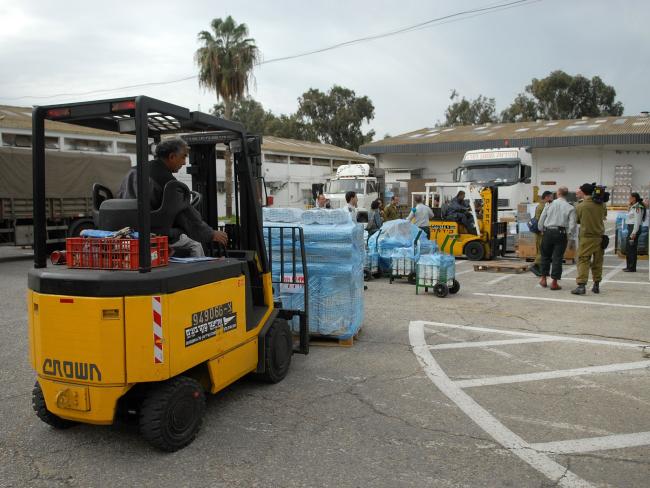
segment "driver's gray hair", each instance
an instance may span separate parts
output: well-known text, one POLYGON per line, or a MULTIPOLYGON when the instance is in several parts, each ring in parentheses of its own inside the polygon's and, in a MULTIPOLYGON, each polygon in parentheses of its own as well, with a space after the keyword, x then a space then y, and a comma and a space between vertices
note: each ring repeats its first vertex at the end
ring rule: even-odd
POLYGON ((155 158, 164 160, 168 158, 172 154, 177 154, 188 147, 187 143, 183 139, 179 138, 172 138, 164 141, 157 145, 155 149, 155 158))

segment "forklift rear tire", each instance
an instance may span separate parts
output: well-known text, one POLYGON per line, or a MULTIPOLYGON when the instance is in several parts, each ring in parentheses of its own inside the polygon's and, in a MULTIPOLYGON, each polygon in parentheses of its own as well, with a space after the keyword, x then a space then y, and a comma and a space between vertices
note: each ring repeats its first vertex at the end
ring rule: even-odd
POLYGON ((47 424, 57 429, 66 429, 78 424, 76 422, 61 418, 48 410, 46 404, 42 390, 37 380, 32 392, 32 406, 38 418, 47 424))
POLYGON ((164 451, 173 452, 183 448, 191 443, 195 438, 201 425, 206 406, 206 401, 203 387, 194 379, 183 376, 178 376, 162 383, 153 385, 144 398, 140 411, 139 428, 142 436, 153 446, 164 451))
POLYGON ((449 289, 449 293, 454 294, 456 294, 460 289, 460 283, 456 280, 454 278, 452 286, 449 289))
POLYGON ((265 336, 265 357, 264 372, 257 375, 261 380, 270 383, 277 383, 283 380, 286 376, 290 366, 293 349, 293 341, 291 331, 287 322, 285 319, 276 318, 265 336))
POLYGON ((433 290, 434 295, 438 297, 442 298, 446 297, 449 293, 449 289, 446 284, 441 283, 437 283, 439 284, 434 285, 433 290))
POLYGON ((471 241, 466 244, 464 249, 464 253, 469 260, 475 261, 479 261, 483 259, 485 254, 485 249, 483 245, 480 241, 471 241))

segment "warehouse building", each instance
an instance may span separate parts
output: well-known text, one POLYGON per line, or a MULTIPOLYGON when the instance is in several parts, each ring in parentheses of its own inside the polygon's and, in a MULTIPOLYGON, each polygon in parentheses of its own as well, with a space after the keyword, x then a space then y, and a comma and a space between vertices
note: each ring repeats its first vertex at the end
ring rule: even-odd
MULTIPOLYGON (((374 164, 374 158, 332 145, 273 137, 263 137, 263 172, 269 193, 274 199, 274 205, 302 207, 312 202, 312 183, 322 183, 335 172, 337 167, 343 164, 356 163, 374 164)), ((54 121, 46 121, 46 148, 52 150, 128 155, 135 165, 135 143, 133 137, 54 121)), ((31 147, 31 107, 0 106, 0 145, 14 147, 31 147)), ((224 165, 222 161, 218 166, 219 208, 225 208, 224 165)), ((183 167, 179 173, 179 179, 189 184, 190 180, 183 167)), ((223 146, 217 153, 217 157, 223 160, 223 146)))
POLYGON ((375 156, 379 168, 385 169, 387 186, 394 189, 409 186, 409 191, 419 191, 417 181, 423 186, 425 181, 453 181, 453 171, 460 163, 467 150, 503 147, 530 147, 533 155, 532 182, 540 191, 556 189, 559 184, 573 189, 585 182, 599 182, 613 189, 616 185, 617 205, 631 191, 638 191, 646 196, 650 193, 650 118, 646 113, 636 116, 585 118, 574 120, 543 121, 516 123, 500 123, 471 126, 425 128, 365 145, 360 148, 360 153, 375 156))

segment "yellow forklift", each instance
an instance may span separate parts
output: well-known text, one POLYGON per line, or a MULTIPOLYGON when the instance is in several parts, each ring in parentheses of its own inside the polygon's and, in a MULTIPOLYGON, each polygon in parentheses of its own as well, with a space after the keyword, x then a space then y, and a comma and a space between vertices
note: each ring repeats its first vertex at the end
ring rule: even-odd
POLYGON ((507 223, 498 221, 497 203, 498 199, 498 186, 486 186, 482 187, 467 183, 452 183, 436 182, 426 184, 423 195, 428 205, 432 206, 434 217, 429 223, 430 227, 430 239, 436 242, 440 251, 455 256, 464 256, 471 260, 479 261, 485 259, 494 259, 498 256, 504 256, 506 251, 507 223), (474 224, 474 229, 469 229, 464 225, 445 216, 445 209, 448 203, 460 191, 465 192, 465 198, 468 202, 467 214, 468 220, 474 224), (439 207, 434 205, 436 194, 440 203, 439 207))
MULTIPOLYGON (((34 268, 29 273, 27 298, 30 359, 38 378, 33 391, 33 406, 39 419, 56 428, 66 428, 76 423, 109 424, 122 415, 137 416, 140 432, 147 441, 161 450, 175 451, 191 443, 197 434, 204 414, 206 393, 216 393, 251 372, 270 383, 280 382, 289 371, 293 351, 308 354, 308 311, 283 310, 274 300, 272 271, 262 229, 261 138, 248 135, 242 125, 144 96, 137 97, 37 107, 33 108, 34 268), (138 230, 138 267, 134 270, 80 269, 46 265, 45 143, 44 120, 51 120, 134 135, 137 153, 137 200, 115 199, 97 184, 93 192, 96 223, 112 231, 129 225, 138 230), (210 248, 205 251, 219 259, 151 267, 160 250, 151 245, 150 234, 169 227, 175 213, 164 209, 150 210, 149 165, 150 141, 160 141, 166 134, 183 134, 190 148, 190 173, 197 207, 208 224, 217 228, 216 143, 228 145, 234 157, 236 217, 228 229, 229 249, 210 248), (296 345, 287 321, 299 316, 300 339, 296 345)), ((307 272, 304 254, 294 252, 282 260, 301 259, 303 274, 307 272)))

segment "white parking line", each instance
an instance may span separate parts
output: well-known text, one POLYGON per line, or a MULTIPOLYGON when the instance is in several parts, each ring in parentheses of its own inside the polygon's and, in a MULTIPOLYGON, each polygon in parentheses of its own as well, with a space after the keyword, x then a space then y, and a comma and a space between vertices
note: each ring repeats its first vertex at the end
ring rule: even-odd
POLYGON ((455 273, 455 276, 458 276, 472 272, 474 272, 473 267, 472 269, 460 271, 455 273))
POLYGON ((650 432, 639 432, 641 433, 622 434, 562 441, 531 444, 531 448, 547 453, 554 454, 561 454, 580 453, 643 446, 650 445, 650 432))
POLYGON ((508 450, 561 487, 569 488, 586 487, 592 487, 592 485, 552 459, 547 455, 534 450, 527 442, 506 427, 462 390, 452 382, 435 360, 428 348, 424 335, 424 322, 410 322, 409 327, 409 339, 415 355, 429 379, 471 419, 487 433, 508 450))
POLYGON ((589 367, 563 370, 547 371, 535 373, 500 376, 456 381, 455 384, 461 388, 466 388, 495 385, 563 378, 585 375, 600 373, 608 373, 620 371, 626 371, 638 369, 644 369, 650 367, 650 361, 641 361, 637 362, 612 364, 589 367))
POLYGON ((606 274, 603 278, 602 282, 606 282, 611 278, 622 270, 627 265, 624 263, 622 263, 617 266, 611 271, 606 274))
POLYGON ((510 273, 502 276, 500 276, 486 283, 488 285, 492 285, 498 283, 516 275, 510 273))
POLYGON ((481 341, 466 342, 446 343, 429 346, 429 349, 434 350, 461 349, 462 348, 478 348, 496 346, 533 343, 546 342, 556 342, 560 340, 555 338, 543 338, 531 338, 513 339, 503 340, 481 341))
POLYGON ((650 306, 642 305, 626 304, 606 302, 600 302, 584 300, 559 299, 539 297, 508 295, 502 294, 480 293, 474 293, 474 295, 483 296, 529 300, 545 301, 563 303, 572 303, 590 305, 607 306, 614 307, 627 308, 650 309, 650 306))
POLYGON ((650 285, 650 282, 630 281, 610 280, 608 280, 607 283, 625 284, 642 285, 650 285))

